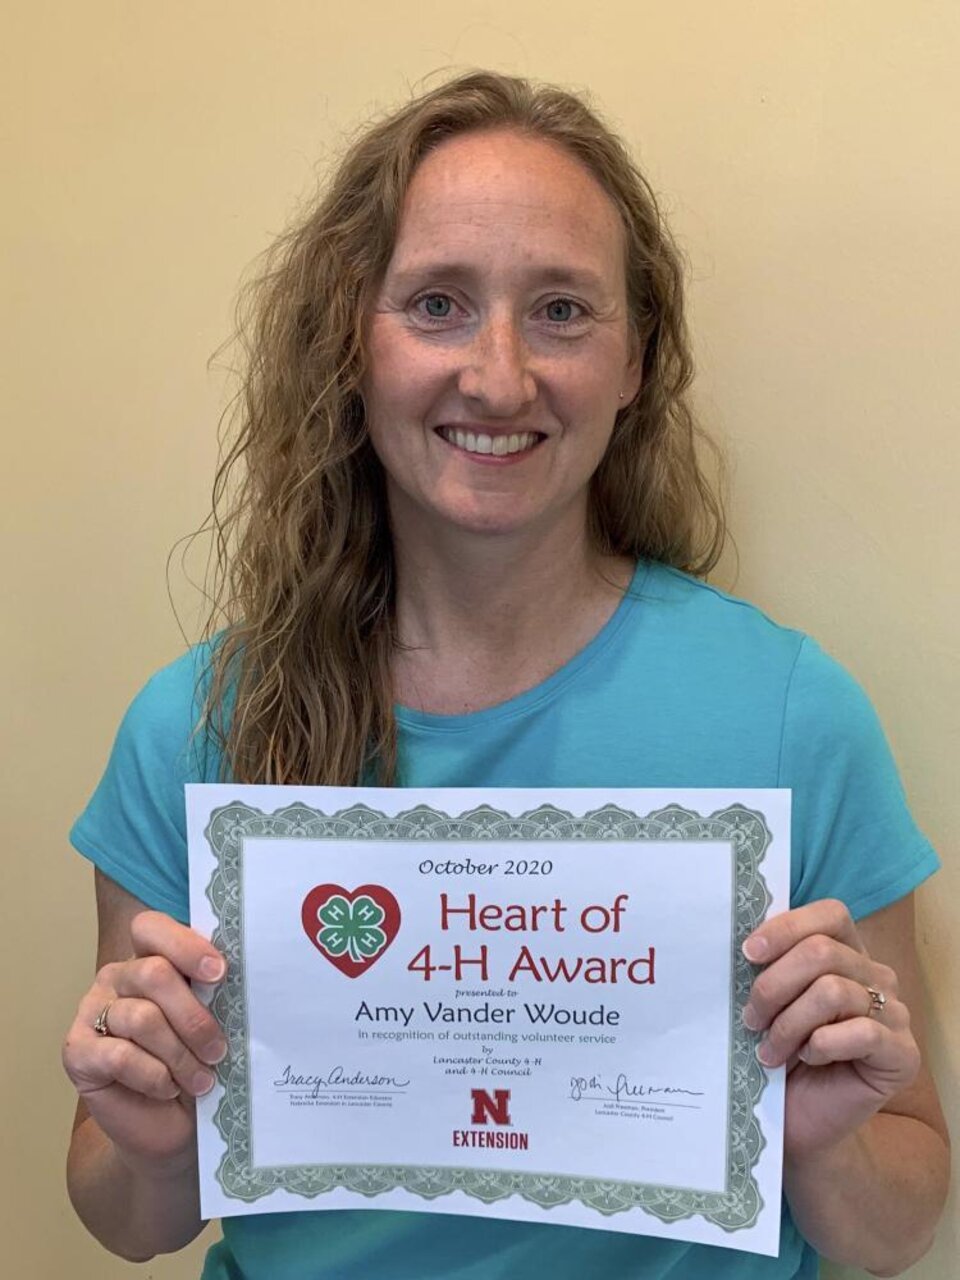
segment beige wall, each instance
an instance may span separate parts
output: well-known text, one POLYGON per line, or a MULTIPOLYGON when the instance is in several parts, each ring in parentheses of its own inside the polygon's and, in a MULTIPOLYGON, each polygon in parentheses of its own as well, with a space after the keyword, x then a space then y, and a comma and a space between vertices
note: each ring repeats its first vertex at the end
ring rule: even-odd
MULTIPOLYGON (((6 1275, 106 1280, 133 1269, 102 1254, 71 1217, 59 1175, 73 1101, 58 1068, 58 1041, 90 971, 93 937, 90 869, 67 849, 65 830, 97 779, 123 706, 146 676, 181 644, 163 583, 167 550, 205 514, 223 382, 204 363, 226 333, 237 276, 312 184, 315 162, 346 128, 432 70, 482 64, 590 88, 638 149, 691 256, 702 410, 726 440, 735 463, 733 521, 741 556, 738 591, 823 640, 865 683, 887 724, 920 822, 943 851, 948 866, 920 896, 922 962, 932 987, 932 1053, 955 1129, 960 1118, 956 834, 958 826, 958 459, 955 391, 960 184, 955 158, 960 10, 951 0, 672 0, 486 0, 356 3, 103 0, 33 0, 7 13, 2 83, 5 144, 2 244, 7 252, 4 356, 4 806, 9 818, 4 920, 6 1045, 2 1064, 7 1155, 0 1178, 6 1275)), ((912 1274, 930 1280, 953 1276, 959 1246, 956 1198, 936 1249, 912 1274)), ((154 1277, 196 1277, 198 1251, 141 1269, 154 1277)))

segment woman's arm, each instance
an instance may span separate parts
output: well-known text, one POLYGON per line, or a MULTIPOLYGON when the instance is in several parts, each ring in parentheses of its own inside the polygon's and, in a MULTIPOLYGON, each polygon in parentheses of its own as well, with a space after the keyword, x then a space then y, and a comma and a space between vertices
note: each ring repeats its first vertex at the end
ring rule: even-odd
POLYGON ((80 1096, 68 1160, 68 1189, 75 1209, 90 1231, 112 1252, 138 1262, 183 1247, 202 1230, 197 1176, 195 1098, 213 1085, 210 1066, 221 1058, 226 1045, 216 1022, 190 991, 188 978, 212 979, 199 968, 205 959, 224 972, 223 958, 199 935, 166 916, 147 910, 139 901, 97 871, 99 934, 97 979, 82 1001, 63 1048, 64 1065, 80 1096), (109 1036, 93 1030, 97 1016, 108 1005, 109 1036))
POLYGON ((89 1114, 80 1099, 68 1157, 67 1174, 69 1197, 84 1226, 111 1252, 134 1262, 147 1261, 157 1254, 177 1251, 196 1237, 205 1225, 199 1214, 199 1192, 196 1168, 173 1171, 165 1177, 122 1154, 89 1114))
POLYGON ((752 936, 767 941, 766 968, 754 985, 749 1021, 766 1031, 767 1063, 788 1065, 784 1187, 795 1220, 803 1235, 827 1258, 886 1276, 897 1275, 929 1249, 946 1194, 949 1174, 949 1138, 933 1081, 923 1064, 922 988, 914 943, 912 895, 854 925, 838 903, 822 902, 771 919, 752 936), (882 1012, 872 1011, 868 986, 884 992, 887 1002, 882 1012))

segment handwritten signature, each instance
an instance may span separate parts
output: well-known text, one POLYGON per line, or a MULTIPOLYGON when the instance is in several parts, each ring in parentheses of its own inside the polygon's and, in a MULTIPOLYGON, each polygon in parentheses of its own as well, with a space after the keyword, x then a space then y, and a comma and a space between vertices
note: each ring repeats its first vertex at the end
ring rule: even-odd
POLYGON ((633 1083, 625 1073, 621 1072, 617 1076, 614 1084, 605 1083, 600 1075, 570 1077, 570 1098, 577 1103, 585 1098, 594 1100, 598 1097, 609 1097, 619 1102, 623 1100, 657 1096, 678 1095, 693 1097, 703 1097, 703 1091, 693 1090, 673 1085, 653 1085, 645 1083, 633 1083))
POLYGON ((319 1093, 327 1089, 366 1089, 401 1090, 407 1088, 411 1081, 386 1075, 370 1074, 356 1070, 350 1070, 341 1065, 334 1066, 327 1074, 309 1074, 295 1072, 291 1065, 287 1065, 280 1077, 274 1081, 274 1088, 309 1091, 313 1097, 318 1097, 319 1093))

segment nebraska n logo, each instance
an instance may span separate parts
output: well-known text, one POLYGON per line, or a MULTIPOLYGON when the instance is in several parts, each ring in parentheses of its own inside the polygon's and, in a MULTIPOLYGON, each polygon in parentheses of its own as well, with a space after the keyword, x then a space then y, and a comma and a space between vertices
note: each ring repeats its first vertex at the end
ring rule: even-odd
POLYGON ((492 1095, 484 1090, 478 1089, 472 1089, 473 1110, 470 1124, 477 1125, 486 1125, 489 1120, 498 1125, 511 1125, 511 1121, 508 1108, 510 1097, 510 1090, 495 1090, 492 1095))
POLYGON ((507 1089, 499 1089, 488 1092, 482 1089, 470 1089, 473 1107, 470 1124, 477 1127, 452 1130, 452 1145, 456 1148, 478 1148, 517 1151, 527 1151, 529 1147, 529 1133, 514 1130, 509 1110, 511 1091, 507 1089))

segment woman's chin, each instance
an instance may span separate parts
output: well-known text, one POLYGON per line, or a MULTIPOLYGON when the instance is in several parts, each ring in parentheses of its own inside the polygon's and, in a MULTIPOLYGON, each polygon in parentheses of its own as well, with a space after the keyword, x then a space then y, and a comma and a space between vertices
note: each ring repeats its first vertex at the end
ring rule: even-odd
POLYGON ((461 540, 465 537, 520 537, 528 533, 542 539, 558 526, 572 524, 582 529, 586 519, 586 495, 547 494, 543 485, 527 488, 516 486, 512 492, 505 485, 500 491, 486 490, 459 485, 440 484, 428 492, 403 491, 398 487, 388 491, 394 529, 399 535, 423 544, 426 548, 442 539, 461 540))
POLYGON ((515 500, 511 501, 493 502, 488 501, 463 505, 457 509, 441 514, 439 533, 446 527, 452 536, 474 535, 478 537, 491 537, 517 535, 540 526, 541 521, 536 518, 540 513, 526 509, 515 500))

